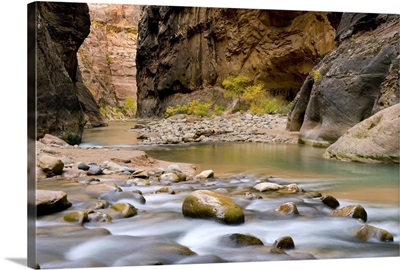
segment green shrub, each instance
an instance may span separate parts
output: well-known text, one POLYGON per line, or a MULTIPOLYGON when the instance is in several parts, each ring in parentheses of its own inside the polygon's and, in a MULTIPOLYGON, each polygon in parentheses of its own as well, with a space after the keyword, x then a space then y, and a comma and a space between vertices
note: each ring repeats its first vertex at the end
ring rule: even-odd
POLYGON ((188 114, 196 115, 197 116, 201 116, 206 117, 204 116, 209 116, 209 114, 208 110, 210 109, 211 105, 211 104, 203 102, 201 102, 198 100, 193 100, 188 103, 188 114))
POLYGON ((173 107, 171 106, 166 109, 165 117, 167 118, 173 115, 178 114, 186 114, 200 116, 204 117, 212 115, 211 114, 211 104, 199 101, 200 100, 192 100, 186 105, 181 105, 179 104, 173 107))
POLYGON ((247 87, 251 85, 252 81, 249 77, 242 75, 240 75, 235 77, 231 76, 230 76, 223 81, 222 84, 225 90, 224 96, 227 98, 236 98, 238 101, 240 107, 240 101, 243 94, 246 88, 247 87))
POLYGON ((128 96, 125 101, 124 105, 122 109, 125 115, 129 117, 133 117, 136 116, 137 109, 137 105, 135 101, 132 97, 128 96))
POLYGON ((314 82, 318 81, 321 77, 322 76, 319 70, 312 70, 311 73, 312 77, 314 81, 314 82))
POLYGON ((225 110, 224 106, 215 104, 213 108, 213 114, 216 115, 222 115, 222 114, 225 110))

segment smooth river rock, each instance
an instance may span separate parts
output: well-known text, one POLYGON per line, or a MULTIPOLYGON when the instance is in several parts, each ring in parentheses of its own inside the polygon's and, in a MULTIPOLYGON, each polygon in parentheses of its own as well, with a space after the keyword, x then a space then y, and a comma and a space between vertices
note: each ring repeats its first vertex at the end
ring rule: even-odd
POLYGON ((374 162, 399 163, 400 157, 400 145, 399 141, 400 127, 400 103, 383 110, 368 118, 351 128, 333 144, 327 148, 324 154, 325 158, 335 159, 347 161, 368 162, 374 162))
POLYGON ((185 199, 182 206, 182 212, 185 217, 205 219, 213 219, 221 223, 228 224, 240 224, 244 223, 245 219, 243 209, 229 198, 218 193, 206 190, 198 190, 189 194, 185 199))
POLYGON ((60 191, 40 190, 36 190, 36 201, 37 215, 44 215, 49 214, 67 209, 68 208, 73 204, 67 200, 67 193, 60 191))
POLYGON ((54 173, 55 175, 59 175, 62 174, 64 168, 64 164, 61 159, 56 157, 46 155, 42 155, 38 160, 38 164, 45 172, 50 171, 54 173))
POLYGON ((335 210, 332 212, 331 212, 330 216, 345 217, 349 217, 363 220, 365 223, 367 220, 367 213, 364 208, 360 205, 350 205, 339 209, 335 210))
POLYGON ((391 233, 386 230, 369 225, 365 225, 361 227, 356 231, 356 236, 361 239, 365 241, 376 240, 374 241, 389 242, 393 242, 393 236, 391 233))
POLYGON ((240 247, 249 246, 260 245, 264 245, 262 241, 258 238, 252 235, 237 233, 233 233, 235 234, 224 235, 221 240, 221 243, 227 246, 232 247, 240 247))

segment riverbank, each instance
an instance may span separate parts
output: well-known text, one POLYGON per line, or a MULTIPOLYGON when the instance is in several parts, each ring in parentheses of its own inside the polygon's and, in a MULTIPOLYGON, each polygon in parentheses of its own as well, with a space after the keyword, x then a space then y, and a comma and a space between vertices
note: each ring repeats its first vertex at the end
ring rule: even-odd
POLYGON ((298 132, 291 132, 286 130, 287 116, 276 114, 253 115, 248 113, 239 112, 222 116, 214 116, 207 118, 181 114, 172 116, 168 118, 149 121, 143 125, 141 123, 131 130, 138 132, 141 145, 177 144, 197 142, 251 142, 274 143, 285 143, 296 144, 298 141, 298 132))

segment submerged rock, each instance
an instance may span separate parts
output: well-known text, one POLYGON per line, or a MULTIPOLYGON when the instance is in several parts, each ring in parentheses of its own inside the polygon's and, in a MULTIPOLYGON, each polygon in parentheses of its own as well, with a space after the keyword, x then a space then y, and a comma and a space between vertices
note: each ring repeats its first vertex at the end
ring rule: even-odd
POLYGON ((37 215, 45 215, 50 214, 64 210, 68 208, 73 204, 67 200, 67 193, 60 191, 40 190, 36 190, 36 203, 37 215))
POLYGON ((293 215, 298 215, 299 213, 298 208, 297 210, 297 205, 293 202, 288 202, 281 205, 277 208, 276 207, 275 211, 280 212, 284 214, 293 215))
POLYGON ((258 245, 264 245, 262 241, 258 238, 254 236, 246 234, 234 233, 235 234, 224 235, 221 240, 221 243, 227 246, 232 247, 240 247, 258 245))
POLYGON ((244 214, 242 208, 230 199, 218 193, 206 190, 198 190, 189 194, 185 199, 182 206, 182 212, 185 217, 205 219, 213 219, 219 222, 226 224, 239 224, 244 223, 245 219, 244 214))
POLYGON ((367 220, 367 213, 364 208, 360 205, 350 205, 339 209, 335 210, 332 212, 331 212, 330 216, 345 217, 349 217, 363 220, 365 223, 367 220))
POLYGON ((369 225, 364 225, 357 230, 355 235, 359 238, 365 241, 376 240, 376 241, 387 242, 393 242, 393 235, 389 232, 386 230, 369 225))

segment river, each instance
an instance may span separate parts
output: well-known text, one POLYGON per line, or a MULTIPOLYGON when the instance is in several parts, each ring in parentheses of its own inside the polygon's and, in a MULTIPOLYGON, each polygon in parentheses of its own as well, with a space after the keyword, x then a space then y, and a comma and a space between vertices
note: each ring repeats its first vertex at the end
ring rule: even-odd
MULTIPOLYGON (((79 237, 70 239, 70 244, 63 244, 59 253, 50 256, 45 253, 56 248, 60 239, 55 235, 53 239, 38 238, 39 257, 46 262, 42 265, 49 267, 65 265, 57 261, 84 262, 91 261, 100 262, 107 266, 142 265, 158 262, 169 264, 188 263, 269 261, 299 259, 363 258, 399 256, 399 165, 351 163, 322 159, 323 149, 303 145, 247 143, 194 144, 165 146, 167 145, 141 147, 130 129, 134 125, 130 122, 118 122, 104 128, 84 131, 82 146, 130 147, 144 150, 152 157, 167 161, 193 163, 201 170, 212 169, 216 175, 215 179, 203 182, 183 182, 171 185, 177 194, 155 194, 162 185, 122 187, 123 191, 140 190, 147 202, 138 206, 137 202, 126 200, 139 209, 139 214, 134 217, 101 224, 84 223, 85 228, 92 229, 106 228, 112 235, 83 240, 79 237), (362 241, 353 235, 355 230, 364 224, 358 220, 349 218, 333 218, 327 216, 331 210, 314 199, 298 196, 282 196, 251 200, 242 197, 243 192, 250 191, 252 186, 265 178, 282 185, 296 183, 303 189, 316 191, 334 196, 340 203, 340 207, 348 205, 361 204, 368 214, 367 224, 387 230, 394 235, 394 242, 362 241), (182 202, 189 193, 197 189, 215 190, 230 197, 245 210, 246 222, 239 226, 229 226, 207 220, 192 220, 184 218, 182 214, 182 202), (231 248, 221 244, 221 240, 225 235, 235 233, 249 234, 258 237, 266 246, 260 247, 231 248), (275 240, 286 235, 291 235, 297 248, 287 252, 290 256, 273 254, 265 248, 272 246, 275 240), (187 247, 198 255, 195 259, 182 256, 166 257, 154 247, 172 244, 187 247), (289 200, 296 203, 300 214, 298 217, 283 217, 275 214, 274 208, 289 200), (151 255, 131 245, 132 241, 151 250, 157 250, 151 255)), ((57 223, 56 219, 38 219, 37 227, 47 230, 57 223)))

